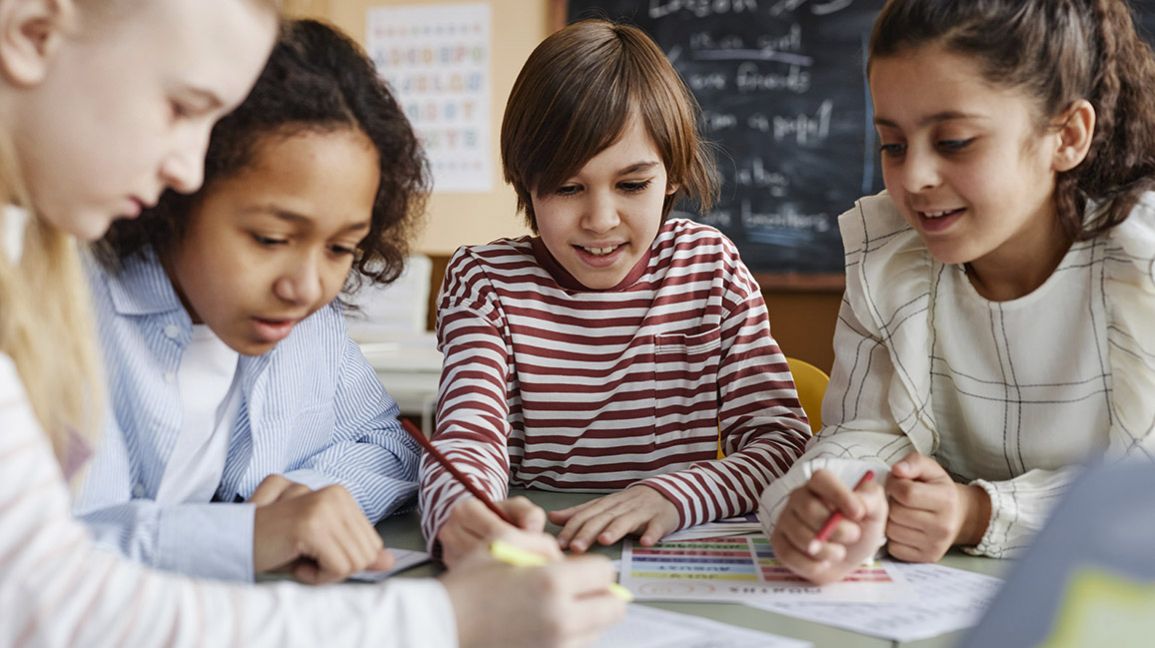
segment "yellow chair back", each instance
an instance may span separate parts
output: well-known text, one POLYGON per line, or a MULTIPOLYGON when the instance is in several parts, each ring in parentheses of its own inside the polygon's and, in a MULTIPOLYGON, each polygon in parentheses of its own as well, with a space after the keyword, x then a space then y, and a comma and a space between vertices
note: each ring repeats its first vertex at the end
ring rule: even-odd
MULTIPOLYGON (((787 362, 793 378, 801 405, 809 420, 812 433, 816 433, 821 429, 822 423, 821 412, 824 395, 829 381, 829 376, 816 366, 805 361, 788 357, 787 362)), ((719 459, 724 457, 721 435, 719 432, 718 449, 717 455, 719 459)))
POLYGON ((805 361, 793 358, 786 358, 795 383, 801 405, 807 416, 813 433, 817 433, 822 428, 822 404, 825 392, 830 379, 828 375, 817 367, 805 361))

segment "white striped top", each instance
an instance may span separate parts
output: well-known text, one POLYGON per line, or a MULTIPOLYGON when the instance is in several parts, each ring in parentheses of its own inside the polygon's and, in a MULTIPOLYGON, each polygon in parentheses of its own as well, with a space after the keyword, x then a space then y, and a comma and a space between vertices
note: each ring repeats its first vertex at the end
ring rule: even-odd
MULTIPOLYGON (((618 287, 603 291, 585 289, 552 258, 540 240, 526 237, 459 249, 450 262, 440 298, 437 332, 444 360, 434 443, 495 500, 506 497, 509 484, 549 490, 615 491, 640 481, 660 492, 678 507, 681 528, 751 511, 767 482, 786 471, 803 450, 810 433, 784 357, 769 333, 768 315, 760 290, 731 242, 714 228, 674 218, 663 225, 648 253, 618 287), (717 460, 719 433, 727 456, 717 460)), ((453 503, 466 491, 428 457, 423 460, 421 498, 424 531, 431 546, 453 503)))
POLYGON ((386 586, 347 586, 308 588, 287 583, 258 587, 194 581, 178 576, 156 572, 94 547, 81 524, 69 512, 68 491, 49 444, 33 414, 11 358, 0 354, 0 646, 277 646, 450 646, 456 644, 455 618, 445 589, 434 580, 394 580, 386 586))

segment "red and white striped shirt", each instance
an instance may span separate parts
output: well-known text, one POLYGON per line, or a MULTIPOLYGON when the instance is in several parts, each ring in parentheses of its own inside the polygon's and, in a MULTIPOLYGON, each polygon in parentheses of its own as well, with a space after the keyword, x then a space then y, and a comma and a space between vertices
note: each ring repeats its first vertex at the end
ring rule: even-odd
MULTIPOLYGON (((770 335, 767 311, 760 290, 732 243, 714 228, 675 218, 664 223, 649 251, 619 286, 600 292, 583 287, 553 259, 539 239, 525 237, 460 248, 450 262, 440 298, 437 333, 444 359, 434 444, 493 499, 505 499, 509 484, 546 490, 617 491, 639 481, 659 491, 679 509, 681 528, 752 511, 764 486, 785 472, 803 451, 810 434, 785 358, 770 335), (720 433, 726 458, 716 459, 720 433)), ((467 491, 427 456, 423 461, 420 493, 424 532, 431 547, 451 507, 467 491)))

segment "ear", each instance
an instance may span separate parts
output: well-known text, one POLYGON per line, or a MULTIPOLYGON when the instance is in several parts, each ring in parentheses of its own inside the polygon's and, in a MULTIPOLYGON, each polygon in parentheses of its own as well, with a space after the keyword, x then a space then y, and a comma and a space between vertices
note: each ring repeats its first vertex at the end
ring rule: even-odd
POLYGON ((46 75, 53 57, 68 29, 75 19, 73 0, 2 0, 0 4, 0 73, 7 82, 16 86, 29 86, 39 84, 46 75))
POLYGON ((1096 116, 1093 106, 1083 98, 1072 104, 1057 120, 1058 145, 1054 153, 1052 164, 1053 169, 1058 172, 1068 171, 1076 167, 1085 159, 1093 138, 1096 116))
POLYGON ((680 187, 679 183, 668 182, 667 187, 666 194, 667 196, 672 195, 677 192, 680 187))

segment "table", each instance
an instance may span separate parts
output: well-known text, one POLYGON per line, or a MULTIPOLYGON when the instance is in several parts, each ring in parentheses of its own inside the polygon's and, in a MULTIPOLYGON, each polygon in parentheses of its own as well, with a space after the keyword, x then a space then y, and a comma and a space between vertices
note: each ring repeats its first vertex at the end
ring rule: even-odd
MULTIPOLYGON (((897 646, 897 643, 737 604, 664 602, 645 602, 641 604, 687 614, 698 615, 722 622, 813 642, 816 647, 877 648, 897 646)), ((413 511, 383 520, 377 527, 387 546, 409 549, 424 549, 417 512, 413 511)), ((532 490, 513 490, 511 496, 524 495, 547 510, 562 508, 580 503, 598 496, 586 493, 558 493, 532 490)), ((1001 575, 1010 562, 970 556, 953 551, 941 563, 945 565, 991 575, 1001 575)), ((954 645, 961 639, 962 631, 926 640, 901 644, 905 648, 937 648, 954 645)), ((430 563, 403 572, 400 577, 427 577, 440 573, 441 569, 430 563)), ((594 550, 612 558, 619 557, 621 549, 620 545, 611 547, 599 547, 594 550)))

